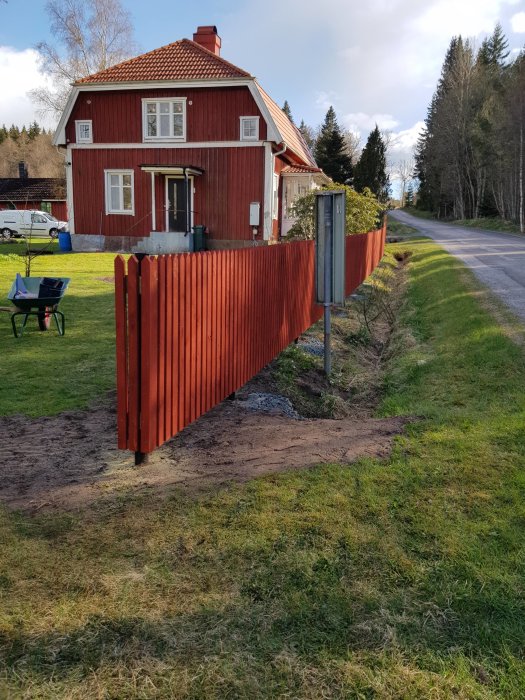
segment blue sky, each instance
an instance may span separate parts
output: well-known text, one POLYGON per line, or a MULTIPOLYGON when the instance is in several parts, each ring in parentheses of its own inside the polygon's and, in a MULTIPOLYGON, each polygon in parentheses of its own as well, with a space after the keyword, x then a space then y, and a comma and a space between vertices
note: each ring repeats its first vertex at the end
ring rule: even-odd
MULTIPOLYGON (((392 157, 400 159, 409 157, 438 78, 446 49, 452 36, 460 33, 479 44, 499 19, 515 53, 525 45, 525 0, 369 0, 365 3, 352 0, 267 0, 264 4, 243 0, 189 3, 175 0, 121 0, 132 15, 140 48, 147 51, 183 37, 190 38, 198 24, 216 24, 222 40, 222 56, 252 73, 279 104, 288 99, 296 122, 302 118, 313 127, 321 123, 329 105, 333 104, 341 124, 359 133, 364 140, 375 123, 393 133, 392 157)), ((52 41, 44 2, 35 0, 8 0, 7 4, 0 2, 0 71, 3 99, 0 105, 0 123, 27 123, 37 116, 26 92, 41 82, 34 48, 39 40, 52 41)))

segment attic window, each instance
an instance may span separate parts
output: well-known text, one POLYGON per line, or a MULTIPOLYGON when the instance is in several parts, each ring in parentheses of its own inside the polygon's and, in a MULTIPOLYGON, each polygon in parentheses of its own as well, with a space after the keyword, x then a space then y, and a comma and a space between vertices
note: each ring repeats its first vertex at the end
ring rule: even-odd
POLYGON ((186 98, 173 99, 172 98, 152 100, 143 99, 143 141, 184 141, 186 137, 186 98))
POLYGON ((75 122, 76 130, 76 143, 92 143, 92 120, 78 120, 75 122))
POLYGON ((240 140, 245 141, 255 141, 259 140, 259 117, 240 117, 240 140))

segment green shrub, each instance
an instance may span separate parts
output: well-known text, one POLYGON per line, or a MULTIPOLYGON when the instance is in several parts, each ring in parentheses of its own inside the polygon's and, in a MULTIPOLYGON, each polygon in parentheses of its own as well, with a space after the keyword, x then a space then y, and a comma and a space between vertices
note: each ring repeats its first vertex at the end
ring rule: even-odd
MULTIPOLYGON (((346 194, 346 231, 347 235, 367 232, 376 229, 380 225, 383 208, 371 191, 366 187, 361 195, 349 186, 333 183, 322 189, 335 190, 344 190, 346 194)), ((315 190, 312 190, 296 201, 293 207, 293 215, 298 219, 288 233, 288 238, 313 239, 315 234, 315 190)))

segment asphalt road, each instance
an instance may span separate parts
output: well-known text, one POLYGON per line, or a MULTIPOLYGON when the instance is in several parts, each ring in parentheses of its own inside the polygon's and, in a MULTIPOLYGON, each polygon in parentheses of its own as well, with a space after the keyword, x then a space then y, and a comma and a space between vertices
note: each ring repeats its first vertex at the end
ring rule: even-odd
POLYGON ((388 213, 391 217, 416 229, 423 234, 431 238, 449 252, 456 256, 472 269, 479 280, 491 288, 521 319, 525 320, 525 237, 515 235, 457 226, 418 218, 397 210, 388 213))

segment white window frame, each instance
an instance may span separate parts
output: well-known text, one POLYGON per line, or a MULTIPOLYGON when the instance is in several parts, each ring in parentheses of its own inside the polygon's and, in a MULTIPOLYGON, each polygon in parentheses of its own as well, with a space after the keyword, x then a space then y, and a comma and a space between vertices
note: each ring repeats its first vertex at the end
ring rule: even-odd
POLYGON ((240 141, 259 141, 259 122, 260 118, 257 116, 240 116, 240 141), (245 136, 245 124, 250 121, 255 121, 255 134, 252 136, 245 136))
POLYGON ((76 120, 75 124, 76 142, 81 144, 82 143, 93 143, 93 139, 92 120, 76 120), (89 126, 89 136, 85 137, 82 135, 81 126, 89 126))
MULTIPOLYGON (((182 142, 186 141, 186 116, 187 112, 186 107, 186 97, 178 97, 174 98, 143 98, 142 103, 143 142, 182 142), (183 132, 181 136, 152 136, 148 135, 147 108, 147 104, 155 103, 158 105, 162 103, 182 103, 182 130, 183 132)), ((174 127, 172 119, 174 111, 170 110, 170 128, 174 127)))
POLYGON ((106 215, 111 215, 115 214, 120 215, 129 215, 134 216, 135 212, 134 198, 134 171, 127 169, 112 169, 108 170, 104 170, 105 190, 105 195, 106 215), (111 192, 110 177, 115 175, 120 176, 120 200, 121 208, 117 210, 113 210, 111 207, 111 192), (128 210, 123 208, 123 190, 122 179, 124 175, 131 175, 131 209, 128 210))

